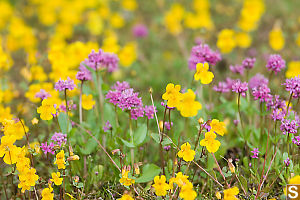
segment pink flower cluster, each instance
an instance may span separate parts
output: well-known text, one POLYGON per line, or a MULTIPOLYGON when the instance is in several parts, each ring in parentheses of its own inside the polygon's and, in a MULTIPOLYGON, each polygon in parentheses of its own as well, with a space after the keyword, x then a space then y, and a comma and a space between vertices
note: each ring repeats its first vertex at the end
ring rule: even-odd
POLYGON ((151 106, 145 106, 144 108, 142 100, 139 96, 138 98, 139 93, 138 92, 134 92, 133 88, 130 88, 129 84, 126 82, 117 82, 108 92, 105 98, 109 100, 109 102, 122 109, 123 111, 126 110, 130 111, 131 117, 133 119, 137 120, 138 117, 143 117, 145 113, 148 118, 149 119, 153 118, 154 112, 156 112, 156 109, 151 106))
MULTIPOLYGON (((81 66, 88 67, 92 68, 93 70, 106 69, 107 69, 108 72, 113 72, 119 69, 118 68, 119 59, 117 55, 113 53, 108 53, 103 51, 100 48, 98 52, 95 52, 95 50, 91 50, 93 51, 88 55, 88 59, 85 59, 81 64, 81 66)), ((82 69, 81 70, 82 72, 82 69)))
POLYGON ((216 51, 211 50, 209 46, 206 44, 200 44, 198 45, 193 47, 188 61, 189 69, 191 70, 195 70, 198 63, 204 63, 206 62, 210 64, 210 65, 214 65, 222 59, 220 53, 216 51))
POLYGON ((63 91, 67 89, 69 90, 73 90, 76 86, 74 83, 74 80, 73 80, 68 77, 67 80, 63 80, 61 79, 55 83, 55 87, 54 88, 59 91, 63 91))

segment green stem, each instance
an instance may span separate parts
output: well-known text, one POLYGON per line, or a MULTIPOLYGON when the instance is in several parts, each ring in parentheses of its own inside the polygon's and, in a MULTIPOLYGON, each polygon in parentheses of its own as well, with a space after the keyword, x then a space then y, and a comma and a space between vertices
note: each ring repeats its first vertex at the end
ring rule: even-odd
POLYGON ((83 83, 84 83, 82 80, 80 88, 79 104, 79 119, 81 125, 82 122, 82 97, 83 83))
POLYGON ((240 108, 240 103, 241 93, 239 93, 238 96, 238 110, 240 121, 240 122, 242 129, 244 129, 243 122, 242 123, 242 118, 240 108))
POLYGON ((103 97, 102 86, 102 82, 100 78, 101 78, 101 74, 97 69, 96 73, 97 72, 96 76, 97 78, 97 83, 99 98, 99 104, 100 110, 101 122, 103 126, 104 124, 104 120, 103 105, 103 97))
POLYGON ((69 109, 67 99, 67 90, 66 88, 64 92, 65 98, 66 109, 67 119, 67 133, 66 134, 70 133, 69 132, 69 109))
MULTIPOLYGON (((133 145, 133 134, 132 125, 131 114, 129 111, 129 126, 130 134, 131 142, 133 145)), ((131 155, 131 160, 132 168, 134 169, 133 165, 134 167, 134 149, 132 148, 130 149, 131 155)))
POLYGON ((293 94, 294 93, 291 93, 287 106, 286 115, 285 113, 285 118, 286 118, 289 110, 289 106, 291 102, 293 94))

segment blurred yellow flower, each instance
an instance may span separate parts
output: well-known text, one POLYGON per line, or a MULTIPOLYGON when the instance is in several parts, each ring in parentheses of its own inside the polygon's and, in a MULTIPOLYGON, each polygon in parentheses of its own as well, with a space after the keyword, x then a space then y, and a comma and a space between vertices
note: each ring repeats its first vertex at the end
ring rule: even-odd
POLYGON ((65 169, 65 163, 66 165, 65 158, 64 150, 62 150, 56 155, 56 159, 54 163, 55 164, 57 165, 58 169, 65 169))
POLYGON ((138 5, 137 4, 136 0, 122 0, 122 6, 125 10, 132 11, 136 10, 138 5))
POLYGON ((235 37, 237 45, 238 46, 241 48, 246 48, 250 47, 250 46, 252 42, 251 36, 248 33, 244 32, 239 32, 235 34, 235 37))
POLYGON ((118 29, 118 28, 122 28, 125 24, 125 22, 123 18, 120 14, 116 13, 113 13, 110 17, 110 23, 112 27, 118 29))
POLYGON ((120 60, 120 64, 124 67, 128 67, 130 66, 136 61, 137 57, 137 47, 136 43, 132 42, 130 42, 123 47, 118 54, 118 56, 120 60))
POLYGON ((83 94, 82 97, 82 106, 85 110, 89 110, 92 109, 95 104, 95 100, 94 102, 93 97, 91 94, 87 95, 83 94))
POLYGON ((236 47, 235 32, 233 30, 229 29, 224 29, 220 31, 218 35, 217 46, 223 54, 224 53, 229 53, 236 47))
POLYGON ((188 182, 182 186, 179 194, 179 197, 185 200, 193 200, 197 197, 197 193, 193 190, 193 184, 190 182, 188 182))
POLYGON ((134 179, 128 178, 129 170, 123 169, 122 170, 122 177, 119 181, 122 185, 127 186, 129 186, 135 183, 135 180, 134 179))
POLYGON ((286 76, 286 78, 292 78, 300 75, 300 61, 290 61, 288 65, 288 68, 285 74, 286 76))
POLYGON ((282 31, 280 28, 281 27, 274 27, 269 34, 269 43, 272 49, 276 51, 278 51, 282 49, 284 47, 285 41, 282 31))

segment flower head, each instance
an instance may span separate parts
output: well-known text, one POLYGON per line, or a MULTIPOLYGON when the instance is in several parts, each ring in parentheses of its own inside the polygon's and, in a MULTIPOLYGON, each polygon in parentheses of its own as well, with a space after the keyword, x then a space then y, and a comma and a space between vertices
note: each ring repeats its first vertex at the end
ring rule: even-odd
POLYGON ((211 131, 213 131, 218 134, 222 136, 223 136, 226 130, 226 127, 224 122, 220 122, 219 120, 215 119, 213 119, 210 124, 211 128, 211 131))
POLYGON ((156 112, 157 112, 156 107, 151 105, 152 106, 147 106, 147 104, 144 108, 145 116, 147 116, 148 119, 153 119, 155 111, 156 112))
POLYGON ((37 113, 39 113, 42 120, 50 120, 52 119, 54 114, 56 114, 56 109, 54 107, 53 103, 48 99, 44 99, 41 106, 37 108, 37 113))
POLYGON ((236 80, 233 84, 232 87, 232 91, 240 94, 244 97, 246 96, 246 93, 245 93, 248 89, 248 84, 247 82, 243 82, 243 84, 240 80, 236 80))
POLYGON ((57 165, 58 169, 65 169, 65 163, 66 165, 65 158, 64 150, 62 150, 56 155, 56 159, 54 163, 55 164, 57 165))
POLYGON ((154 184, 152 186, 155 190, 155 194, 158 196, 165 196, 167 194, 167 190, 171 189, 170 188, 169 184, 166 183, 166 177, 163 175, 162 174, 159 178, 159 176, 155 176, 154 180, 154 184))
POLYGON ((74 80, 73 80, 68 77, 67 80, 63 80, 61 79, 55 83, 55 87, 54 88, 59 91, 63 91, 67 89, 69 90, 73 90, 76 86, 74 83, 74 80))
POLYGON ((285 69, 285 62, 279 54, 274 54, 269 56, 268 61, 266 66, 269 71, 272 71, 276 73, 274 74, 276 74, 282 70, 284 67, 285 69))
POLYGON ((122 170, 122 177, 119 181, 122 185, 127 186, 129 186, 135 183, 135 180, 134 179, 128 178, 129 170, 123 169, 122 170))
POLYGON ((177 153, 178 157, 183 158, 183 160, 185 160, 187 162, 194 160, 195 152, 195 151, 191 149, 191 145, 187 142, 181 145, 181 150, 177 153))
POLYGON ((240 190, 236 187, 232 187, 234 188, 225 189, 223 192, 224 194, 224 200, 237 200, 239 199, 235 196, 238 195, 239 191, 240 190))
POLYGON ((51 175, 52 177, 52 179, 49 179, 53 182, 54 182, 55 185, 61 185, 63 180, 63 178, 60 178, 60 172, 55 173, 54 171, 51 175))
POLYGON ((107 119, 107 123, 106 121, 104 128, 103 126, 103 131, 105 132, 109 132, 107 131, 111 130, 112 126, 108 120, 107 119))
POLYGON ((92 109, 95 104, 95 100, 93 100, 93 97, 90 93, 89 95, 83 94, 82 97, 82 108, 86 110, 88 110, 92 109))
POLYGON ((286 78, 286 82, 282 85, 285 85, 286 86, 286 90, 291 94, 293 94, 293 98, 300 98, 300 75, 297 75, 299 76, 293 78, 287 79, 286 78))
POLYGON ((245 58, 242 62, 242 66, 246 69, 252 69, 253 68, 256 61, 256 58, 245 58))
POLYGON ((177 108, 180 112, 180 114, 184 117, 192 117, 197 115, 198 111, 198 110, 202 109, 202 106, 200 102, 196 101, 195 100, 196 96, 194 92, 190 89, 188 89, 188 92, 187 92, 182 95, 182 99, 177 107, 177 108))
POLYGON ((249 81, 249 88, 253 89, 254 88, 259 86, 263 84, 268 85, 269 80, 266 78, 261 74, 257 73, 256 75, 252 77, 249 81))
POLYGON ((216 138, 216 134, 212 131, 210 131, 205 134, 205 138, 200 141, 200 145, 203 146, 205 146, 207 148, 208 152, 213 153, 217 152, 221 144, 218 140, 214 139, 216 138))
POLYGON ((191 54, 188 61, 190 71, 191 70, 195 70, 198 63, 209 63, 210 65, 214 65, 221 60, 221 56, 219 52, 211 50, 209 46, 206 44, 200 44, 198 45, 193 47, 191 51, 191 54))
POLYGON ((167 100, 167 106, 172 107, 177 107, 182 99, 182 93, 180 93, 181 86, 179 85, 174 85, 173 83, 169 83, 166 88, 166 92, 162 95, 162 99, 167 100))
POLYGON ((209 66, 208 63, 198 63, 196 67, 196 71, 197 70, 195 74, 194 75, 194 79, 196 80, 200 80, 202 84, 207 84, 211 83, 214 77, 214 74, 211 72, 207 70, 209 70, 209 66))
POLYGON ((138 24, 134 26, 132 30, 132 34, 137 38, 142 38, 147 37, 148 34, 148 30, 147 26, 146 26, 143 24, 138 24))
POLYGON ((254 154, 250 156, 253 158, 258 158, 259 152, 258 148, 254 148, 253 151, 250 152, 254 154))

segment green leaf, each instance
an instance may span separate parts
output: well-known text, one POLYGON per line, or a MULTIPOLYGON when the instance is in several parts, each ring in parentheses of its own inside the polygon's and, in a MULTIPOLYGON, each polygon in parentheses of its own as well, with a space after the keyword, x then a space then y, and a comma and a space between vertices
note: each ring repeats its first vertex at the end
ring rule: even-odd
POLYGON ((120 138, 124 145, 130 148, 135 148, 135 145, 130 142, 127 141, 121 138, 120 138))
POLYGON ((147 133, 147 125, 145 124, 141 124, 143 125, 140 125, 134 133, 133 140, 134 145, 137 146, 143 143, 146 137, 147 133))
POLYGON ((66 113, 60 113, 58 116, 58 120, 60 128, 62 132, 62 133, 67 134, 68 134, 68 133, 72 128, 72 126, 70 122, 68 124, 68 117, 66 113))
POLYGON ((158 165, 152 164, 147 164, 143 167, 142 172, 143 172, 141 176, 134 181, 138 183, 143 183, 148 182, 153 180, 155 176, 159 175, 159 174, 161 171, 160 167, 156 166, 158 165))
POLYGON ((92 138, 90 138, 86 143, 83 148, 80 148, 81 153, 85 155, 89 155, 90 154, 97 149, 97 147, 98 143, 92 138))
MULTIPOLYGON (((160 138, 159 134, 155 133, 151 133, 151 137, 158 143, 160 143, 160 138)), ((172 143, 172 141, 168 138, 165 137, 162 142, 163 147, 164 146, 172 143)))

